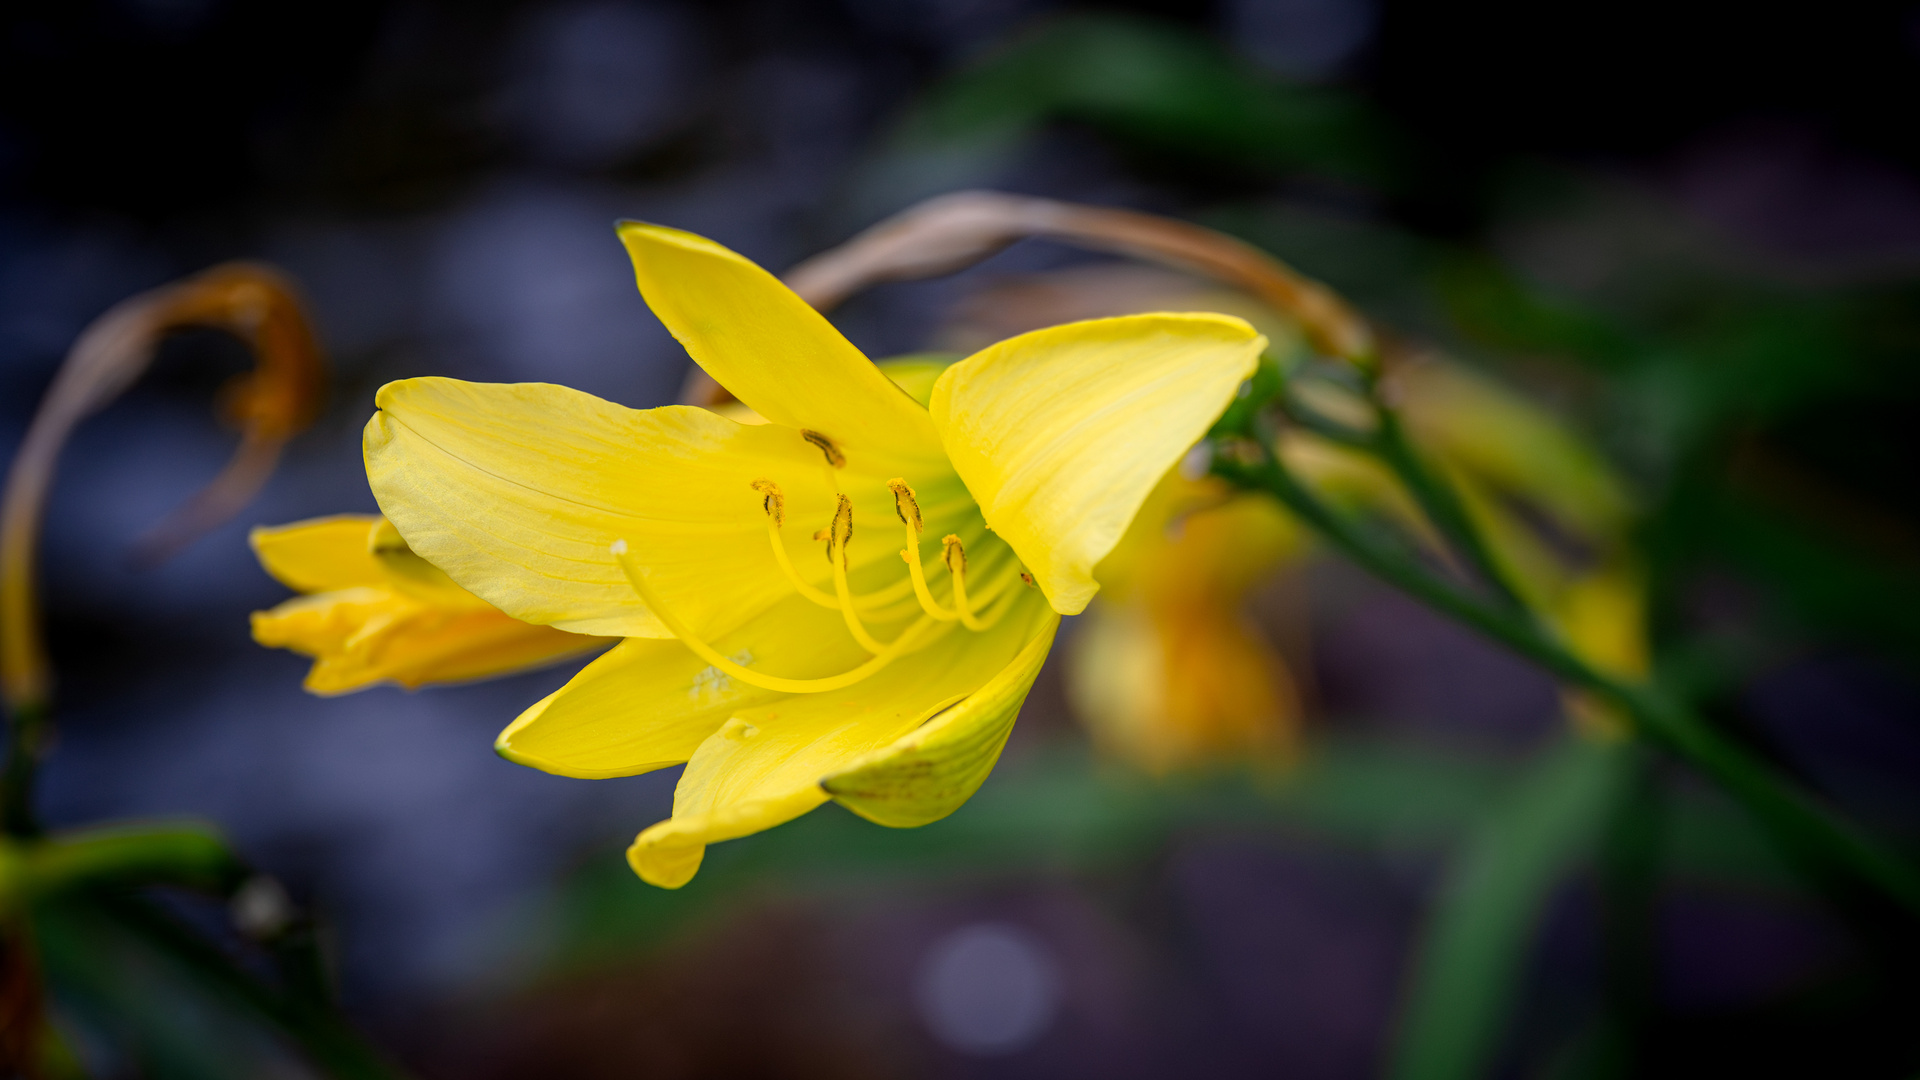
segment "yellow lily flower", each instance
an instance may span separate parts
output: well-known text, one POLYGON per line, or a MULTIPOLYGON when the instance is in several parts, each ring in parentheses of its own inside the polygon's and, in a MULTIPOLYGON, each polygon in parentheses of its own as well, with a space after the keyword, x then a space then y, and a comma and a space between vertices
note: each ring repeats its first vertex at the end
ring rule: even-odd
POLYGON ((1248 757, 1285 761, 1297 750, 1302 705, 1286 664, 1243 612, 1245 597, 1256 586, 1304 556, 1308 539, 1298 522, 1268 498, 1236 494, 1217 478, 1187 479, 1176 469, 1163 478, 1118 546, 1095 569, 1104 590, 1074 636, 1068 683, 1070 697, 1098 746, 1157 774, 1214 760, 1248 757))
POLYGON ((1051 645, 1060 615, 1080 612, 1099 587, 1093 575, 1159 479, 1205 432, 1253 369, 1266 340, 1242 319, 1210 314, 1153 314, 1081 322, 1018 335, 942 370, 924 405, 903 391, 789 288, 744 258, 694 234, 631 222, 620 227, 647 304, 708 374, 767 423, 750 426, 690 405, 634 411, 561 386, 413 379, 382 387, 364 438, 369 480, 384 512, 415 552, 500 610, 527 622, 626 639, 504 730, 496 747, 508 759, 571 777, 624 776, 686 762, 671 818, 640 833, 627 855, 642 879, 670 888, 691 880, 708 844, 770 828, 832 799, 881 825, 918 826, 953 812, 984 780, 1051 645))
POLYGON ((514 619, 453 583, 446 575, 410 551, 384 517, 342 514, 274 528, 255 528, 249 541, 268 574, 304 595, 252 616, 252 635, 261 645, 288 649, 316 659, 303 685, 314 694, 337 695, 392 681, 410 689, 431 683, 459 682, 526 670, 612 644, 610 640, 530 624, 514 619))

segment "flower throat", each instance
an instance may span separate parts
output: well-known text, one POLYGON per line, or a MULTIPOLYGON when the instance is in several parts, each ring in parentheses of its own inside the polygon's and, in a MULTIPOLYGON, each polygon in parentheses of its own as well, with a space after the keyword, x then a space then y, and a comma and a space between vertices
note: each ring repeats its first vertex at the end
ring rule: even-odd
POLYGON ((835 491, 835 512, 827 526, 812 535, 824 544, 835 587, 831 594, 805 581, 794 567, 781 534, 786 518, 785 496, 779 484, 769 479, 755 479, 749 486, 760 494, 773 558, 792 588, 812 603, 839 611, 849 634, 872 658, 839 675, 815 679, 792 679, 761 673, 730 659, 692 632, 690 626, 664 605, 624 540, 616 541, 611 548, 636 593, 675 636, 716 669, 755 687, 786 693, 818 693, 844 688, 876 674, 899 656, 931 643, 957 624, 973 632, 984 632, 997 623, 1014 604, 1013 582, 1033 580, 1011 559, 1002 561, 984 588, 969 595, 967 553, 960 537, 949 533, 942 538, 941 559, 950 581, 950 600, 943 605, 932 593, 920 555, 924 521, 915 492, 901 477, 887 481, 907 543, 898 553, 907 566, 908 575, 888 586, 862 595, 851 592, 847 549, 853 534, 853 501, 838 489, 836 470, 844 468, 845 458, 827 437, 803 430, 806 441, 822 450, 835 491), (890 642, 879 641, 867 628, 867 622, 897 622, 918 610, 919 616, 890 642))

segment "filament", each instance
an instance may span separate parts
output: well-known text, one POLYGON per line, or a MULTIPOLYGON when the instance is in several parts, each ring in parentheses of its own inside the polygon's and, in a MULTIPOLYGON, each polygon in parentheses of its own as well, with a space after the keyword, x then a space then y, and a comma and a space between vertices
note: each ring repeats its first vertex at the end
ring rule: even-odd
MULTIPOLYGON (((811 585, 798 574, 781 536, 780 529, 784 522, 784 496, 778 485, 768 480, 756 480, 750 486, 763 493, 770 545, 776 561, 787 580, 801 595, 817 605, 828 608, 839 608, 842 602, 836 595, 811 585)), ((911 584, 907 582, 895 582, 874 592, 852 597, 852 604, 883 620, 891 611, 882 610, 904 596, 911 584)), ((814 539, 827 539, 826 530, 822 530, 814 539)))
MULTIPOLYGON (((836 510, 829 526, 812 534, 815 540, 824 542, 834 586, 832 594, 803 580, 792 563, 780 532, 784 522, 784 494, 772 480, 755 480, 750 486, 763 495, 769 542, 782 573, 799 594, 815 605, 838 610, 851 637, 877 660, 898 654, 930 624, 958 622, 976 633, 989 629, 1013 606, 1013 601, 998 602, 1015 579, 1031 580, 1005 552, 989 558, 990 576, 985 588, 970 596, 967 585, 968 557, 961 537, 950 533, 942 538, 942 557, 951 575, 952 605, 944 605, 933 597, 919 553, 925 517, 912 488, 900 477, 888 481, 908 545, 898 553, 908 568, 908 576, 874 592, 855 597, 849 583, 849 549, 853 528, 853 501, 838 488, 832 444, 823 438, 808 440, 828 456, 822 467, 834 484, 836 510), (879 641, 867 628, 862 616, 885 624, 912 614, 916 604, 921 617, 889 643, 879 641)), ((738 666, 700 643, 695 650, 722 671, 733 673, 738 666)), ((635 571, 628 567, 628 575, 650 605, 653 600, 635 571)), ((741 679, 773 689, 766 681, 775 677, 740 674, 741 679)), ((668 624, 675 634, 695 645, 680 625, 668 624)), ((828 682, 832 680, 778 680, 790 684, 828 682)))
POLYGON ((716 669, 745 683, 767 690, 789 693, 819 693, 840 689, 859 683, 879 672, 916 642, 934 622, 925 615, 865 663, 838 675, 815 679, 792 679, 756 672, 728 658, 692 632, 690 627, 666 606, 645 579, 644 573, 624 540, 618 540, 610 547, 635 592, 648 607, 679 640, 716 669))
POLYGON ((909 568, 909 578, 917 600, 926 614, 939 621, 950 622, 958 618, 957 613, 946 608, 934 600, 927 585, 919 554, 920 535, 923 527, 922 515, 915 494, 903 479, 895 478, 887 483, 895 496, 896 510, 905 530, 907 547, 899 553, 909 568))
POLYGON ((966 557, 963 544, 957 535, 949 534, 943 537, 943 558, 949 569, 952 583, 954 608, 961 623, 970 630, 978 632, 988 627, 976 617, 966 591, 966 557))
POLYGON ((837 497, 837 509, 829 532, 828 545, 828 557, 832 566, 837 602, 848 631, 864 649, 877 655, 889 647, 875 639, 866 629, 857 614, 848 584, 846 548, 852 536, 852 502, 846 495, 840 493, 837 497))

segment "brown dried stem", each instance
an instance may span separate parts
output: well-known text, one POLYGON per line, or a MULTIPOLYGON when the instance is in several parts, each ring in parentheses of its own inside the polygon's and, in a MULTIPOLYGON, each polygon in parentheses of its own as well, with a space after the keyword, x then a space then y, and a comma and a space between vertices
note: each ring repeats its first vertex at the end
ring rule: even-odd
MULTIPOLYGON (((1197 225, 1133 211, 1082 205, 989 191, 964 191, 931 198, 871 227, 841 245, 800 263, 786 274, 785 282, 818 310, 829 311, 859 291, 880 283, 934 277, 962 270, 1025 238, 1046 238, 1091 250, 1125 255, 1208 277, 1239 288, 1297 320, 1311 345, 1325 355, 1340 357, 1369 368, 1374 364, 1375 339, 1366 321, 1329 289, 1242 241, 1197 225)), ((725 393, 696 369, 684 400, 705 404, 727 401, 725 393)))
POLYGON ((42 711, 51 685, 36 595, 35 564, 40 525, 60 452, 78 424, 122 394, 148 368, 159 340, 169 331, 188 326, 208 326, 231 332, 251 346, 257 366, 222 391, 221 411, 243 430, 240 445, 221 474, 140 541, 136 552, 146 561, 157 561, 235 512, 251 498, 271 472, 285 441, 313 420, 324 385, 324 367, 318 344, 293 283, 277 270, 261 264, 236 261, 122 301, 91 323, 75 342, 41 404, 10 467, 0 511, 0 690, 14 713, 42 711))

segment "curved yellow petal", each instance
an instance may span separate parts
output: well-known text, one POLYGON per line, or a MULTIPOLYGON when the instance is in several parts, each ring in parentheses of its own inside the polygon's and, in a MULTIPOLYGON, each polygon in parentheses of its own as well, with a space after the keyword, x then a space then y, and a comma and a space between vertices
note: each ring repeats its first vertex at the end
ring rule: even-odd
POLYGON ((1155 484, 1208 429, 1252 371, 1267 340, 1242 319, 1214 314, 1150 314, 1072 323, 1011 338, 951 366, 937 381, 929 408, 954 467, 976 498, 988 523, 1019 555, 1057 612, 1078 614, 1099 588, 1092 569, 1112 549, 1155 484))
POLYGON ((384 585, 387 575, 369 547, 369 533, 382 521, 378 515, 343 514, 305 520, 281 526, 253 528, 249 535, 249 543, 264 569, 279 582, 300 593, 316 593, 362 586, 384 585))
MULTIPOLYGON (((784 490, 788 515, 803 521, 830 522, 835 504, 820 451, 792 429, 776 425, 745 426, 693 406, 634 411, 574 390, 547 384, 483 384, 428 377, 383 386, 364 436, 367 473, 377 500, 412 550, 484 600, 519 619, 588 634, 666 638, 667 630, 638 599, 608 548, 615 539, 625 539, 680 617, 710 638, 739 625, 793 591, 772 557, 757 479, 776 478, 784 490)), ((867 499, 877 512, 881 485, 867 499)))
POLYGON ((1059 621, 1057 613, 1043 612, 1021 651, 996 676, 969 696, 879 752, 821 781, 821 786, 843 805, 878 824, 896 827, 915 827, 943 818, 963 804, 986 779, 1005 744, 1020 709, 1050 649, 1059 621))
MULTIPOLYGON (((705 739, 736 712, 789 696, 746 685, 715 669, 678 641, 629 638, 582 670, 568 684, 522 713, 496 740, 496 751, 508 760, 556 774, 585 778, 603 778, 636 774, 686 762, 705 739)), ((747 625, 711 643, 725 655, 749 667, 798 678, 822 677, 850 669, 869 657, 840 627, 840 616, 796 596, 747 625)))
POLYGON ((252 616, 253 637, 264 646, 285 648, 316 659, 304 685, 310 692, 331 696, 389 682, 412 688, 428 684, 461 682, 527 670, 609 645, 610 641, 521 622, 489 607, 434 608, 391 590, 359 587, 298 598, 252 616))
POLYGON ((934 802, 951 809, 972 792, 991 764, 1032 675, 1016 678, 1018 695, 1006 691, 1008 666, 1039 666, 1057 621, 1031 593, 1016 598, 1021 607, 985 633, 953 632, 859 684, 837 692, 788 696, 734 711, 694 752, 677 788, 673 817, 642 832, 628 851, 629 862, 643 879, 664 887, 679 887, 693 876, 706 844, 758 832, 796 817, 830 797, 822 782, 850 775, 870 784, 855 783, 843 801, 884 821, 885 805, 911 786, 910 773, 923 776, 922 813, 934 802), (972 708, 970 695, 988 699, 972 708))
POLYGON ((293 598, 265 612, 254 612, 251 617, 251 630, 256 643, 272 648, 284 648, 309 656, 343 652, 347 642, 373 619, 388 620, 417 606, 384 588, 360 586, 293 598))
POLYGON ((941 447, 925 411, 875 368, 830 322, 769 273, 725 247, 691 233, 645 223, 622 222, 618 231, 631 257, 639 289, 651 309, 700 366, 742 402, 772 423, 823 433, 853 461, 866 457, 871 468, 898 471, 912 462, 939 459, 941 447))

